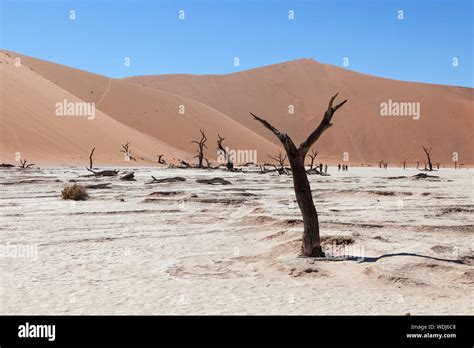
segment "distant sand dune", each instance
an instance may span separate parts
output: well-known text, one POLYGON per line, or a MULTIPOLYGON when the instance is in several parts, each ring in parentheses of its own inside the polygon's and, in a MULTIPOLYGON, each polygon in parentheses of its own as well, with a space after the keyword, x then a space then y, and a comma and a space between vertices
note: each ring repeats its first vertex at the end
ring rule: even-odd
POLYGON ((224 145, 234 150, 257 151, 257 162, 269 162, 267 154, 276 153, 281 146, 273 135, 249 116, 250 111, 265 118, 282 131, 289 133, 295 142, 303 140, 320 121, 330 96, 336 92, 350 101, 333 120, 334 127, 321 138, 317 145, 319 153, 316 162, 342 162, 344 156, 352 165, 369 164, 376 166, 380 160, 387 160, 390 166, 399 166, 405 158, 412 167, 418 160, 423 167, 423 145, 433 146, 433 161, 449 167, 453 166, 453 152, 459 153, 459 163, 474 165, 474 146, 473 89, 466 88, 397 81, 366 75, 305 59, 293 61, 226 75, 176 75, 140 76, 121 79, 114 79, 11 52, 3 51, 0 55, 0 71, 2 75, 1 138, 1 154, 3 162, 12 162, 15 152, 20 152, 31 161, 63 164, 86 163, 91 146, 97 146, 96 163, 124 164, 119 144, 131 141, 133 154, 142 164, 156 162, 156 155, 164 153, 166 162, 177 162, 179 158, 191 161, 197 148, 190 142, 200 137, 199 128, 205 128, 208 139, 207 157, 214 160, 217 156, 216 141, 218 133, 226 138, 224 145), (96 120, 88 121, 83 118, 54 117, 54 105, 64 100, 95 103, 98 110, 96 120), (407 117, 381 116, 381 103, 389 101, 420 104, 420 118, 407 117), (14 67, 15 57, 21 58, 22 67, 14 67))

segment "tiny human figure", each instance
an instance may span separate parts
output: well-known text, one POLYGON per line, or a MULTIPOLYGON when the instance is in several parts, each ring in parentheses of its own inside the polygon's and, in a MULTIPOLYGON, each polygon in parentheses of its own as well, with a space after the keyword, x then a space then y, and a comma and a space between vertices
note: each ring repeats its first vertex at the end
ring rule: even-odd
POLYGON ((341 164, 338 164, 338 171, 342 170, 341 169, 341 164))
POLYGON ((319 165, 319 172, 322 173, 323 169, 323 165, 321 162, 319 165))
POLYGON ((346 171, 348 171, 348 165, 346 165, 346 171))
POLYGON ((324 167, 324 172, 327 173, 328 167, 328 166, 326 163, 324 167))

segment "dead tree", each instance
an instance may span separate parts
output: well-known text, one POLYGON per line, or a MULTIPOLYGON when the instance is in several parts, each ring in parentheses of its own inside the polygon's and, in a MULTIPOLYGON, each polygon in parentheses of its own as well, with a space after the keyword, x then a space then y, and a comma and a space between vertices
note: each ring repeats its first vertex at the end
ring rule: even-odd
POLYGON ((163 158, 164 155, 162 154, 158 155, 157 154, 158 159, 158 163, 161 164, 165 165, 167 164, 165 160, 163 158))
POLYGON ((126 161, 127 160, 131 160, 136 161, 136 159, 132 156, 130 146, 131 143, 128 141, 127 140, 126 144, 121 144, 122 148, 121 152, 125 154, 126 161))
POLYGON ((223 146, 222 143, 225 139, 218 134, 218 138, 219 138, 217 141, 218 149, 224 157, 224 159, 226 163, 226 167, 228 170, 232 170, 233 168, 233 163, 231 159, 229 157, 227 152, 223 146))
POLYGON ((311 161, 310 165, 310 169, 313 169, 314 161, 318 154, 318 152, 314 149, 312 149, 311 152, 312 153, 307 155, 310 157, 311 161))
POLYGON ((93 169, 93 156, 95 149, 95 147, 94 147, 91 152, 89 158, 89 169, 93 169))
POLYGON ((333 106, 335 100, 338 94, 335 94, 330 100, 326 111, 318 127, 297 147, 289 136, 285 133, 281 132, 265 120, 251 113, 255 120, 259 121, 277 137, 283 145, 288 156, 293 177, 294 189, 297 201, 303 217, 304 229, 302 245, 302 252, 304 256, 319 257, 324 256, 321 245, 318 216, 314 204, 310 186, 305 168, 305 158, 308 151, 319 138, 328 128, 332 126, 331 121, 335 112, 345 104, 347 100, 333 106))
POLYGON ((278 163, 279 167, 278 168, 275 164, 274 166, 276 170, 279 174, 287 174, 287 172, 284 166, 284 164, 287 158, 287 154, 283 155, 281 151, 280 151, 277 156, 272 156, 268 154, 268 156, 271 160, 272 159, 278 163))
POLYGON ((428 168, 426 168, 426 163, 425 165, 425 169, 430 170, 428 171, 433 171, 433 166, 431 160, 431 153, 432 149, 431 146, 428 150, 427 148, 423 146, 423 149, 427 157, 428 164, 428 168))
POLYGON ((25 158, 24 160, 20 159, 20 161, 21 165, 19 167, 23 169, 26 169, 31 167, 35 165, 36 164, 31 163, 26 165, 27 161, 25 158))
POLYGON ((193 158, 198 158, 198 168, 203 168, 204 152, 204 148, 207 148, 207 145, 205 144, 207 140, 207 137, 206 137, 203 129, 200 130, 202 136, 200 141, 191 141, 191 143, 196 143, 198 146, 198 154, 193 158))
POLYGON ((87 167, 85 168, 96 176, 100 177, 111 176, 115 176, 119 173, 118 172, 117 170, 109 170, 97 171, 93 170, 93 156, 95 149, 95 147, 94 147, 91 152, 89 158, 89 167, 87 167))

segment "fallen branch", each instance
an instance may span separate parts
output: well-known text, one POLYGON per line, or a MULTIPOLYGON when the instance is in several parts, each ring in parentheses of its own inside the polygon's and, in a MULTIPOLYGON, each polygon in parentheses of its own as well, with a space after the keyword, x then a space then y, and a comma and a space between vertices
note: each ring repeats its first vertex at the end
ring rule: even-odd
POLYGON ((197 179, 196 182, 198 183, 214 185, 229 185, 232 183, 222 178, 216 177, 218 178, 206 179, 197 179))
POLYGON ((135 181, 134 174, 134 172, 129 172, 131 173, 128 173, 121 177, 120 180, 129 181, 135 181))
POLYGON ((102 177, 109 176, 116 176, 119 172, 116 170, 111 170, 95 171, 92 169, 86 168, 87 170, 91 172, 96 176, 104 176, 102 177))
POLYGON ((159 179, 153 176, 151 176, 153 180, 149 182, 145 183, 147 184, 164 183, 169 183, 182 182, 186 181, 186 179, 181 177, 175 177, 159 179))

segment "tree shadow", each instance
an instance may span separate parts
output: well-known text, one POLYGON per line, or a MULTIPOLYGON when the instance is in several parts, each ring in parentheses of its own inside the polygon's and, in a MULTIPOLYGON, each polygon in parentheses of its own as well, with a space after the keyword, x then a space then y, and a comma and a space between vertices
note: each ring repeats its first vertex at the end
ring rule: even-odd
POLYGON ((448 259, 440 258, 412 253, 400 252, 402 253, 396 253, 384 254, 380 256, 376 257, 349 256, 344 257, 343 260, 356 261, 359 263, 373 263, 383 258, 401 256, 408 256, 424 258, 433 260, 438 261, 449 262, 459 264, 464 264, 463 260, 457 259, 448 259))

